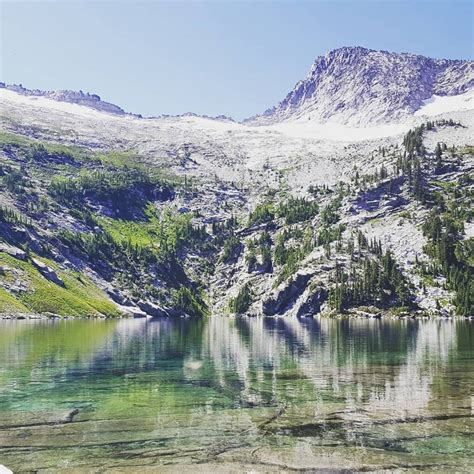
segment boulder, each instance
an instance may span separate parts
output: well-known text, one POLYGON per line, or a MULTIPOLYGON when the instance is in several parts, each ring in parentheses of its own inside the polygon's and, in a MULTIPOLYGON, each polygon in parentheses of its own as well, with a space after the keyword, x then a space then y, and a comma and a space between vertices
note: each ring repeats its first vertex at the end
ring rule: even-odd
POLYGON ((159 306, 153 303, 146 301, 139 301, 138 303, 138 307, 147 314, 153 317, 162 317, 167 315, 167 313, 159 306))
POLYGON ((127 306, 132 305, 131 301, 118 290, 111 286, 105 289, 108 295, 114 302, 119 304, 120 305, 127 306))
POLYGON ((32 263, 45 278, 54 283, 60 286, 64 287, 65 285, 63 281, 59 275, 55 272, 56 271, 41 261, 35 258, 32 258, 32 263))
POLYGON ((15 258, 22 260, 26 260, 27 256, 26 252, 21 249, 18 248, 5 243, 0 243, 0 252, 4 252, 9 255, 15 258))
POLYGON ((42 315, 47 318, 52 319, 62 319, 62 316, 56 313, 50 312, 44 312, 42 315))
POLYGON ((137 318, 145 318, 149 315, 138 307, 136 306, 123 305, 117 304, 118 309, 127 316, 139 319, 137 318))

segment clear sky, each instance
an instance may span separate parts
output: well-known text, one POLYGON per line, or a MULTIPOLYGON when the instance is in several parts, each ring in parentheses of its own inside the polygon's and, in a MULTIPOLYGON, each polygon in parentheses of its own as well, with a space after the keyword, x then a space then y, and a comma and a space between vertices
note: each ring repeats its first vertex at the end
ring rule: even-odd
POLYGON ((337 47, 355 45, 398 52, 412 52, 434 57, 457 59, 473 59, 474 1, 351 1, 209 2, 106 1, 102 2, 41 1, 29 2, 0 0, 1 29, 0 80, 9 83, 22 83, 25 87, 44 89, 72 89, 98 93, 103 99, 117 104, 129 111, 146 115, 177 114, 189 111, 211 115, 225 114, 240 119, 261 112, 281 100, 300 78, 305 77, 315 57, 337 47))

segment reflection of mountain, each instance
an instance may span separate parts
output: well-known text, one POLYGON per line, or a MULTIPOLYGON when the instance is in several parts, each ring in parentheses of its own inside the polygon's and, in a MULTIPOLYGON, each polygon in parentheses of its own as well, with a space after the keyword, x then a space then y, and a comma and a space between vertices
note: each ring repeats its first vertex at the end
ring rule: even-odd
POLYGON ((271 381, 281 373, 292 371, 292 377, 308 380, 315 391, 320 390, 331 392, 336 396, 345 398, 348 404, 363 403, 369 411, 398 409, 401 416, 428 408, 432 382, 439 372, 444 371, 449 363, 449 354, 456 349, 458 326, 466 323, 449 321, 421 321, 316 320, 310 319, 301 321, 291 318, 231 318, 215 317, 205 321, 163 319, 152 321, 121 320, 117 323, 114 332, 105 337, 93 360, 99 371, 109 366, 114 373, 123 372, 166 370, 171 365, 177 372, 175 381, 209 379, 222 389, 234 391, 237 399, 256 401, 256 392, 271 390, 273 399, 279 395, 277 384, 271 381))
POLYGON ((0 333, 0 366, 6 366, 8 361, 15 360, 23 368, 32 367, 43 364, 45 360, 52 361, 56 359, 58 364, 65 365, 71 362, 86 361, 101 347, 108 336, 114 333, 116 327, 113 321, 94 320, 58 321, 30 320, 22 321, 2 321, 0 333))
POLYGON ((68 378, 72 384, 77 377, 99 377, 105 381, 106 377, 142 377, 148 374, 147 383, 170 382, 179 386, 188 384, 210 388, 240 403, 279 403, 292 396, 298 381, 304 380, 304 390, 309 398, 315 395, 331 396, 345 402, 347 406, 362 405, 369 411, 396 411, 402 416, 428 409, 434 380, 448 368, 456 354, 458 333, 462 333, 464 344, 470 344, 464 333, 474 331, 470 323, 459 321, 385 321, 312 319, 302 320, 283 318, 236 318, 214 317, 203 321, 181 319, 100 321, 96 322, 82 321, 37 324, 17 323, 2 330, 1 366, 9 366, 15 361, 28 371, 44 374, 51 372, 68 378))
POLYGON ((263 372, 270 367, 276 372, 291 368, 312 383, 315 389, 331 390, 335 395, 343 396, 349 404, 364 403, 369 410, 379 410, 399 408, 401 414, 413 413, 427 407, 430 397, 430 387, 435 375, 449 363, 448 355, 456 346, 456 323, 435 321, 417 322, 354 320, 350 321, 278 319, 239 319, 232 321, 222 318, 213 318, 208 322, 203 340, 203 358, 209 358, 213 363, 221 384, 225 383, 225 374, 236 373, 247 391, 251 381, 264 381, 263 372))
POLYGON ((427 463, 461 463, 470 467, 469 417, 471 416, 474 325, 467 321, 332 320, 287 318, 181 319, 43 322, 40 324, 0 322, 0 459, 17 471, 34 470, 45 465, 60 470, 66 463, 87 471, 110 466, 127 469, 131 462, 155 467, 165 462, 175 463, 176 469, 197 462, 210 473, 212 460, 222 453, 220 467, 230 465, 237 470, 234 455, 243 463, 252 460, 252 466, 263 469, 280 458, 284 467, 287 464, 299 469, 316 467, 329 470, 337 464, 355 472, 370 465, 374 471, 427 463), (224 452, 233 450, 226 465, 224 452))
POLYGON ((393 380, 387 380, 382 390, 373 388, 368 403, 370 410, 397 410, 400 416, 415 414, 421 415, 428 407, 431 397, 431 388, 434 378, 439 371, 445 370, 450 352, 455 349, 457 340, 455 323, 449 322, 432 321, 420 325, 413 347, 407 352, 406 360, 393 380))

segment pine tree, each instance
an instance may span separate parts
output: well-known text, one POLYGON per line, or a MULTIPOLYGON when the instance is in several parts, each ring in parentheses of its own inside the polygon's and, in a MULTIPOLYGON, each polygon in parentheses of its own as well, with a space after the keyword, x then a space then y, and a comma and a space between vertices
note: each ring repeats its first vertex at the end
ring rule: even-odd
POLYGON ((253 296, 251 288, 249 283, 247 281, 239 291, 236 297, 232 298, 229 303, 229 309, 234 313, 241 314, 247 311, 250 306, 252 302, 253 296))
POLYGON ((440 174, 442 169, 442 152, 441 148, 440 143, 437 143, 437 146, 435 152, 436 159, 435 172, 436 174, 440 174))
POLYGON ((284 265, 286 262, 287 253, 285 247, 285 232, 282 233, 277 236, 277 241, 275 246, 274 255, 274 260, 277 265, 284 265))

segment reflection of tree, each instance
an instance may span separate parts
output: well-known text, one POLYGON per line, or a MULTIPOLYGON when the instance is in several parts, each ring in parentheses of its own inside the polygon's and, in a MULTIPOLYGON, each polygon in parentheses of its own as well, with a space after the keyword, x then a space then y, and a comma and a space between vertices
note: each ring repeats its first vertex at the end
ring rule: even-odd
POLYGON ((0 333, 0 342, 2 350, 0 352, 0 366, 7 366, 9 361, 16 360, 19 364, 20 369, 39 369, 41 366, 51 364, 55 361, 59 364, 66 365, 70 363, 87 360, 100 348, 109 335, 113 334, 115 330, 115 322, 111 321, 95 320, 88 321, 84 320, 68 321, 56 320, 52 321, 38 320, 29 320, 25 321, 17 321, 3 322, 0 333))
POLYGON ((5 445, 21 448, 7 450, 6 465, 38 466, 38 455, 51 466, 62 467, 64 458, 76 466, 114 465, 142 461, 159 465, 161 461, 185 464, 224 459, 222 455, 280 466, 292 465, 311 468, 325 462, 356 466, 408 466, 424 462, 423 452, 432 453, 434 462, 444 462, 446 450, 456 454, 445 462, 464 462, 469 454, 467 440, 470 399, 474 326, 466 321, 331 320, 284 318, 212 318, 200 320, 185 319, 129 320, 25 324, 21 330, 3 334, 0 350, 0 424, 31 424, 31 413, 35 414, 34 430, 4 430, 5 445), (24 447, 38 443, 46 449, 25 451, 24 447), (79 423, 59 422, 73 415, 79 423))
MULTIPOLYGON (((19 360, 30 377, 32 369, 42 377, 51 372, 69 380, 72 385, 76 379, 100 378, 104 384, 118 384, 122 396, 127 390, 152 389, 157 384, 166 383, 168 399, 183 397, 187 388, 194 387, 211 397, 220 397, 237 406, 269 405, 322 397, 342 401, 348 406, 363 405, 370 411, 393 411, 395 406, 401 416, 427 409, 432 398, 433 382, 453 364, 462 363, 463 351, 472 351, 473 328, 467 321, 344 320, 280 318, 235 318, 214 317, 206 319, 177 319, 98 321, 73 321, 58 323, 18 324, 18 329, 2 332, 4 366, 8 361, 19 360), (128 384, 121 383, 116 377, 133 377, 128 384)), ((451 388, 440 383, 434 388, 445 397, 451 388)))
MULTIPOLYGON (((237 319, 233 322, 223 318, 213 318, 208 321, 202 355, 212 360, 221 385, 225 385, 225 379, 231 374, 238 377, 242 384, 242 395, 247 396, 253 390, 268 390, 270 373, 277 379, 280 372, 290 371, 295 380, 303 378, 311 382, 313 389, 306 387, 307 394, 316 389, 331 393, 335 397, 345 399, 348 404, 363 403, 370 410, 392 410, 396 405, 401 414, 413 413, 427 407, 430 399, 433 377, 447 365, 449 352, 456 346, 456 325, 461 323, 441 321, 359 320, 303 320, 279 318, 237 319)), ((274 382, 270 386, 273 396, 286 396, 274 382)))
POLYGON ((456 344, 456 332, 455 324, 450 321, 431 321, 418 324, 419 328, 416 334, 416 338, 397 374, 393 378, 387 378, 382 386, 372 388, 368 402, 369 410, 383 410, 397 413, 401 417, 417 414, 421 416, 428 409, 430 400, 432 398, 433 382, 434 378, 445 370, 449 354, 456 344))

